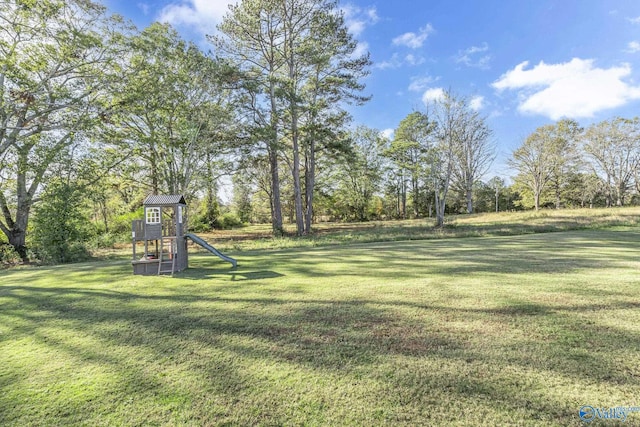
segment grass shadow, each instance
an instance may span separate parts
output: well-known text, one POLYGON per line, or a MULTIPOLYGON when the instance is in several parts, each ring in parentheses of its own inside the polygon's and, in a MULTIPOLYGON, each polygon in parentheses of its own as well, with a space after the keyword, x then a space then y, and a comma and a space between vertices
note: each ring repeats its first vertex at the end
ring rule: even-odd
POLYGON ((509 425, 578 425, 577 408, 582 404, 624 403, 640 394, 640 340, 637 287, 618 288, 608 282, 580 283, 564 280, 556 286, 524 283, 532 276, 541 281, 564 275, 583 281, 582 272, 627 272, 637 265, 638 233, 588 232, 540 236, 366 245, 353 245, 342 252, 333 249, 287 250, 248 260, 246 270, 195 268, 176 274, 176 279, 132 277, 127 268, 128 284, 116 286, 125 274, 119 265, 92 278, 90 266, 72 270, 54 269, 37 272, 56 279, 71 276, 66 282, 40 286, 16 273, 2 281, 0 296, 0 425, 74 424, 283 425, 288 424, 509 425), (483 282, 463 282, 470 278, 486 277, 483 282))

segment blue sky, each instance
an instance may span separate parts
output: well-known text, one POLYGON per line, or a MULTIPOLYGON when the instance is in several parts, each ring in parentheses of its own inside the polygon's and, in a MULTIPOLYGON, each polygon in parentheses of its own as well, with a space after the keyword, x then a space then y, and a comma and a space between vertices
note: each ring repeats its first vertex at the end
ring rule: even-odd
MULTIPOLYGON (((363 124, 390 133, 408 113, 425 108, 425 104, 447 88, 472 100, 472 104, 487 117, 488 124, 493 129, 498 156, 487 179, 494 175, 508 177, 512 174, 505 165, 506 159, 536 127, 567 117, 576 119, 584 126, 616 116, 633 117, 640 115, 640 1, 636 0, 401 0, 385 1, 353 0, 340 3, 352 33, 360 43, 360 49, 369 51, 373 62, 365 93, 374 96, 368 105, 351 109, 355 124, 363 124)), ((102 0, 109 9, 130 19, 141 28, 156 20, 170 22, 186 37, 209 49, 203 35, 213 33, 231 1, 221 0, 102 0)))

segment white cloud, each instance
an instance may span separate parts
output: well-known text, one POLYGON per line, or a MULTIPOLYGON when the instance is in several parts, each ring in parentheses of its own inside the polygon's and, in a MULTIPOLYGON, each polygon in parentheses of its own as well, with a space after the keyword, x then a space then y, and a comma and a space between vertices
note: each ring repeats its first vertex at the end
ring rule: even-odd
POLYGON ((374 63, 373 67, 376 68, 385 70, 386 69, 396 69, 401 67, 403 62, 399 59, 399 55, 396 53, 392 55, 391 59, 385 61, 374 63))
POLYGON ((383 137, 389 139, 389 140, 393 139, 395 131, 394 129, 388 128, 389 129, 385 129, 380 132, 383 137))
POLYGON ((149 4, 145 3, 138 3, 137 5, 139 9, 143 12, 144 15, 148 15, 150 10, 150 8, 149 4))
POLYGON ((489 69, 489 63, 491 59, 491 55, 482 54, 488 51, 489 47, 486 42, 479 46, 473 46, 463 51, 459 51, 456 57, 454 58, 456 63, 460 63, 470 67, 485 69, 489 69))
POLYGON ((555 120, 565 117, 577 118, 592 117, 597 112, 621 106, 633 100, 640 99, 640 86, 634 86, 622 80, 631 74, 631 66, 627 64, 607 69, 594 67, 594 61, 575 58, 569 62, 558 64, 546 64, 542 62, 528 70, 524 69, 529 65, 528 61, 521 63, 501 76, 492 86, 500 91, 507 90, 519 90, 521 99, 518 109, 523 113, 543 115, 555 120))
POLYGON ((371 22, 375 23, 379 21, 379 17, 377 14, 377 9, 374 7, 372 7, 366 11, 367 15, 369 18, 371 22))
POLYGON ((475 96, 470 100, 469 105, 469 106, 472 110, 477 111, 481 110, 484 106, 484 100, 485 100, 483 96, 475 96))
POLYGON ((636 24, 640 24, 640 16, 639 16, 635 18, 627 18, 631 23, 636 24))
POLYGON ((406 46, 410 48, 415 49, 422 47, 424 43, 430 34, 434 32, 434 29, 431 24, 427 24, 426 26, 420 29, 418 33, 410 32, 401 35, 393 39, 393 44, 406 46))
MULTIPOLYGON (((157 19, 162 22, 167 22, 177 27, 183 26, 203 35, 215 33, 217 26, 228 11, 229 5, 236 4, 241 0, 174 0, 161 9, 157 19)), ((348 5, 341 8, 345 19, 345 24, 352 35, 357 37, 369 26, 379 21, 376 8, 372 7, 365 9, 352 5, 348 5)), ((357 48, 362 52, 367 51, 362 45, 357 48)), ((368 50, 368 45, 364 45, 368 50)))
POLYGON ((390 59, 386 61, 379 62, 374 64, 374 68, 383 69, 397 69, 402 67, 406 65, 411 66, 415 66, 420 65, 426 62, 426 60, 424 57, 418 56, 411 54, 407 55, 402 59, 398 53, 394 53, 390 59))
POLYGON ((362 21, 350 21, 347 27, 349 32, 355 36, 359 35, 363 32, 366 27, 366 23, 362 21))
POLYGON ((627 51, 631 53, 635 53, 640 52, 640 42, 636 41, 633 41, 628 43, 628 49, 627 51))
POLYGON ((161 10, 158 20, 162 22, 167 22, 176 26, 188 26, 193 28, 198 32, 203 34, 210 34, 215 32, 216 25, 220 23, 228 10, 229 5, 237 3, 237 1, 231 0, 182 0, 179 2, 170 3, 161 10))
POLYGON ((348 4, 341 8, 345 20, 345 24, 352 35, 356 37, 363 33, 367 27, 373 25, 379 21, 379 18, 377 14, 377 9, 373 7, 366 9, 356 6, 352 4, 348 4))
POLYGON ((352 56, 353 58, 357 58, 367 54, 369 51, 369 45, 367 42, 359 41, 356 48, 353 53, 352 56))
POLYGON ((415 66, 423 64, 426 61, 424 57, 418 56, 412 55, 414 54, 410 54, 405 57, 405 61, 408 65, 415 66))
POLYGON ((427 105, 431 103, 431 102, 438 101, 442 100, 445 96, 445 92, 443 88, 433 88, 426 90, 423 95, 422 98, 423 103, 427 105))
POLYGON ((424 77, 415 77, 411 79, 411 83, 408 88, 409 91, 416 92, 421 92, 427 89, 429 85, 435 82, 440 79, 437 76, 436 78, 429 76, 424 77))

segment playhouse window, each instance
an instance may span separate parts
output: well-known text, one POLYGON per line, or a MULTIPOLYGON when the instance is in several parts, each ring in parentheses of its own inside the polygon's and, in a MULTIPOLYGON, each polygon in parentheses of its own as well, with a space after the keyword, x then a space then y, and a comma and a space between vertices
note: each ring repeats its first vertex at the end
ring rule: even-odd
POLYGON ((146 223, 149 224, 157 224, 161 223, 161 211, 159 207, 151 207, 146 209, 146 223))

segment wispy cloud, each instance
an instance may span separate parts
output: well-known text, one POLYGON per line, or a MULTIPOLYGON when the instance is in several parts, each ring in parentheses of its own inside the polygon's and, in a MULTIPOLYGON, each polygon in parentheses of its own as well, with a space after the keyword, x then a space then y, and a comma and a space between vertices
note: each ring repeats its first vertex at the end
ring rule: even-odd
POLYGON ((636 41, 632 41, 628 43, 628 45, 627 52, 634 53, 640 52, 640 42, 636 41))
POLYGON ((150 10, 150 7, 148 3, 138 2, 140 3, 137 3, 138 8, 142 11, 144 15, 148 15, 150 10))
POLYGON ((353 58, 357 58, 367 54, 369 51, 369 45, 367 42, 359 41, 356 48, 352 54, 353 58))
POLYGON ((490 55, 486 54, 489 50, 489 45, 485 42, 480 46, 473 46, 465 50, 461 50, 454 58, 456 63, 459 63, 469 67, 484 69, 490 69, 489 64, 491 59, 490 55))
POLYGON ((229 5, 237 3, 237 0, 218 0, 214 1, 206 0, 182 0, 178 2, 172 2, 166 5, 159 13, 158 20, 162 22, 167 22, 178 27, 182 26, 187 27, 203 35, 208 34, 212 34, 216 29, 216 25, 220 23, 225 14, 228 10, 229 5))
POLYGON ((393 139, 395 132, 395 130, 390 128, 386 129, 385 129, 380 132, 383 137, 389 139, 389 140, 393 139))
MULTIPOLYGON (((159 22, 167 22, 177 27, 184 27, 196 33, 203 35, 215 33, 216 27, 221 21, 229 9, 229 5, 236 4, 241 0, 172 0, 162 8, 157 17, 159 22)), ((379 18, 375 7, 363 8, 353 5, 346 5, 340 9, 344 15, 345 23, 351 34, 357 37, 368 27, 378 22, 379 18)), ((146 14, 150 8, 146 2, 138 4, 146 14)), ((368 44, 360 42, 358 49, 362 51, 368 49, 368 44)))
POLYGON ((356 37, 362 34, 366 28, 375 24, 380 20, 375 7, 363 8, 352 4, 348 4, 340 8, 344 16, 346 26, 351 34, 356 37))
POLYGON ((519 64, 505 73, 491 85, 499 91, 517 90, 520 98, 519 111, 523 113, 544 115, 554 120, 564 117, 579 118, 592 117, 599 112, 624 105, 634 100, 640 99, 640 86, 635 86, 623 80, 630 75, 632 70, 628 63, 606 69, 594 67, 594 60, 574 58, 569 62, 557 64, 546 64, 542 61, 531 69, 526 69, 529 65, 528 60, 519 64))
POLYGON ((439 80, 439 77, 425 76, 421 77, 416 77, 412 78, 408 90, 414 92, 421 92, 425 90, 433 83, 439 80))
POLYGON ((404 66, 417 66, 422 64, 426 62, 426 59, 424 57, 411 54, 401 57, 398 53, 394 53, 390 59, 385 61, 379 62, 374 64, 374 68, 383 69, 396 69, 400 68, 404 66))
POLYGON ((402 66, 402 62, 400 59, 398 54, 396 52, 391 58, 391 59, 379 62, 374 63, 373 66, 374 68, 383 69, 381 70, 390 69, 396 69, 401 67, 402 66))
POLYGON ((420 65, 426 62, 425 58, 420 56, 417 56, 412 54, 408 54, 404 59, 406 64, 410 65, 411 66, 415 66, 420 65))
POLYGON ((640 24, 640 16, 633 18, 627 18, 628 21, 634 24, 640 24))
POLYGON ((401 35, 393 39, 393 44, 400 46, 406 46, 412 49, 417 49, 423 46, 429 35, 435 31, 431 24, 427 24, 425 27, 421 28, 417 33, 413 32, 408 32, 401 35))

